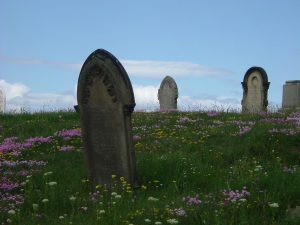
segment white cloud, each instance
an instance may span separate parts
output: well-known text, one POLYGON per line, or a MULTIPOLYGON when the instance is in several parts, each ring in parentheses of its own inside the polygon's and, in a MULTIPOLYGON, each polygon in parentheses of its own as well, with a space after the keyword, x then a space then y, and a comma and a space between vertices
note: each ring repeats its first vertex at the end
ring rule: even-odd
POLYGON ((228 70, 215 68, 211 68, 200 65, 196 63, 189 62, 163 61, 144 61, 124 60, 120 60, 128 73, 133 76, 145 77, 154 78, 162 78, 168 75, 175 77, 198 76, 198 77, 205 76, 214 76, 225 75, 230 73, 228 70))
MULTIPOLYGON (((233 97, 221 96, 206 96, 201 98, 199 97, 186 96, 186 95, 181 96, 179 92, 178 105, 178 109, 181 110, 193 111, 204 110, 215 110, 219 111, 234 110, 240 110, 241 107, 239 99, 233 97)), ((151 86, 133 85, 134 92, 136 103, 136 110, 159 110, 159 102, 157 96, 159 86, 151 86)))
POLYGON ((72 108, 76 103, 75 93, 67 94, 40 93, 34 93, 30 92, 30 88, 23 84, 19 83, 10 84, 4 80, 0 80, 0 87, 4 92, 6 96, 6 111, 10 112, 11 111, 19 111, 22 109, 29 111, 41 111, 39 110, 48 111, 62 109, 67 109, 72 108))
POLYGON ((2 79, 0 81, 0 87, 4 92, 6 96, 6 100, 8 101, 16 97, 21 97, 30 92, 30 88, 23 84, 19 83, 17 83, 11 84, 2 79))
MULTIPOLYGON (((175 78, 180 77, 195 76, 199 77, 208 76, 218 76, 227 75, 232 72, 227 69, 218 68, 205 66, 195 63, 191 62, 173 61, 166 61, 144 60, 129 60, 125 59, 120 61, 129 75, 131 76, 151 78, 162 78, 169 75, 175 78)), ((40 59, 25 59, 5 57, 0 55, 0 60, 9 62, 14 64, 33 65, 40 65, 51 66, 75 70, 79 72, 82 66, 82 63, 72 63, 53 61, 46 60, 40 59)))
POLYGON ((224 111, 239 111, 241 108, 240 102, 238 99, 230 97, 222 96, 212 96, 200 98, 201 97, 181 96, 178 99, 178 108, 182 110, 195 111, 200 111, 204 110, 205 111, 209 110, 224 111))
POLYGON ((158 108, 159 108, 159 102, 158 104, 157 94, 159 86, 155 86, 149 85, 145 86, 141 85, 133 85, 134 94, 135 98, 136 105, 136 109, 139 110, 143 109, 144 110, 154 110, 158 108))
MULTIPOLYGON (((77 104, 76 93, 76 84, 71 92, 64 94, 42 93, 32 93, 26 85, 20 83, 10 84, 4 80, 0 80, 0 88, 5 92, 7 100, 6 107, 7 111, 19 111, 24 108, 27 111, 50 111, 62 109, 73 109, 73 106, 77 104)), ((201 98, 183 95, 179 93, 178 104, 178 109, 195 111, 200 110, 223 110, 240 109, 240 99, 223 96, 205 96, 201 98)), ((157 96, 159 86, 149 85, 134 85, 133 86, 136 104, 135 110, 155 111, 159 109, 159 102, 157 96)))

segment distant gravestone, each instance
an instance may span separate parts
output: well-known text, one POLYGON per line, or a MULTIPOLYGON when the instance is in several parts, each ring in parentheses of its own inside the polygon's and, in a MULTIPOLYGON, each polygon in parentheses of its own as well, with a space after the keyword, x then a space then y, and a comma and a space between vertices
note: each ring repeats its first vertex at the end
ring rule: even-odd
POLYGON ((270 83, 269 81, 268 83, 268 78, 266 73, 264 69, 260 67, 251 67, 246 73, 244 77, 244 79, 241 83, 243 87, 242 111, 242 112, 247 113, 256 113, 263 112, 267 111, 268 101, 268 90, 270 83))
POLYGON ((285 81, 287 82, 283 85, 283 91, 282 104, 282 108, 285 109, 300 109, 300 80, 293 80, 289 81, 285 81))
POLYGON ((160 110, 172 110, 177 109, 177 105, 178 91, 177 85, 175 81, 172 77, 168 76, 166 76, 163 80, 158 91, 158 98, 160 106, 160 110))
POLYGON ((130 80, 125 70, 121 64, 112 54, 107 51, 102 49, 98 49, 89 56, 84 63, 81 70, 78 81, 77 95, 78 105, 74 107, 80 114, 84 147, 91 178, 94 184, 100 184, 110 187, 113 181, 112 175, 123 177, 134 187, 138 187, 135 153, 133 146, 131 115, 135 106, 134 94, 130 80))
POLYGON ((6 98, 4 93, 1 89, 0 91, 0 113, 4 113, 5 112, 6 104, 6 98))

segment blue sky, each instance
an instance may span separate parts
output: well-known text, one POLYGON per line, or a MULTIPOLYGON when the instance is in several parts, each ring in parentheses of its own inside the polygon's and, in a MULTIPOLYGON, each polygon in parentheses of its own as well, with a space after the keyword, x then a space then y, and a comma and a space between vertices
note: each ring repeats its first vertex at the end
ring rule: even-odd
POLYGON ((295 80, 300 78, 300 0, 243 0, 211 1, 197 0, 153 0, 95 1, 53 0, 49 1, 31 0, 23 1, 11 0, 0 2, 0 87, 6 94, 8 110, 24 107, 28 109, 45 109, 72 108, 76 101, 76 86, 81 66, 90 53, 99 48, 103 48, 109 51, 119 59, 127 71, 133 85, 138 109, 158 107, 157 90, 163 78, 167 75, 174 77, 179 89, 179 105, 183 108, 210 107, 214 105, 221 105, 225 107, 239 107, 242 96, 241 82, 247 70, 253 66, 259 66, 265 69, 271 83, 269 91, 269 101, 271 105, 281 105, 282 95, 282 86, 286 80, 295 80))

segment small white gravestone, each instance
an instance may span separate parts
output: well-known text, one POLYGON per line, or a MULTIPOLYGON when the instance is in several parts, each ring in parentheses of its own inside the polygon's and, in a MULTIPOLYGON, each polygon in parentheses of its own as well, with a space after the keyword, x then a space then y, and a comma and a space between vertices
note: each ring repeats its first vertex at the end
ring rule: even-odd
POLYGON ((5 112, 6 104, 6 98, 4 93, 1 89, 0 91, 0 113, 4 113, 5 112))
POLYGON ((268 82, 268 78, 266 73, 264 69, 260 67, 251 67, 246 73, 244 77, 244 79, 242 83, 243 89, 242 112, 245 113, 256 113, 263 112, 267 111, 268 102, 267 98, 269 85, 270 85, 270 82, 268 82))
POLYGON ((166 76, 163 80, 158 91, 158 98, 160 105, 160 110, 172 110, 177 109, 177 105, 178 91, 177 85, 175 81, 172 77, 168 76, 166 76))
POLYGON ((300 80, 293 80, 289 81, 285 81, 287 82, 283 85, 283 91, 282 104, 282 108, 285 109, 300 109, 300 80))

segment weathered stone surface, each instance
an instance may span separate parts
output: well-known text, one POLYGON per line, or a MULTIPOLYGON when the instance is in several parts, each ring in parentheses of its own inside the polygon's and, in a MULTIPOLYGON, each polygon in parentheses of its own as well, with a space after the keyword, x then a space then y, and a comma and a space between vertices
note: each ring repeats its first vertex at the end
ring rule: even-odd
POLYGON ((0 91, 0 113, 4 113, 5 112, 6 104, 6 98, 4 93, 1 89, 0 91))
POLYGON ((168 76, 166 76, 163 80, 158 91, 158 98, 160 106, 160 110, 172 110, 177 109, 177 105, 178 91, 177 85, 175 81, 172 77, 168 76))
POLYGON ((83 65, 79 76, 77 93, 78 106, 74 107, 80 114, 84 147, 91 178, 94 184, 98 184, 110 186, 112 182, 112 175, 122 176, 134 187, 138 186, 135 155, 133 145, 131 115, 135 106, 134 94, 130 80, 125 70, 118 60, 110 53, 102 49, 98 49, 89 56, 83 65))
POLYGON ((270 83, 269 81, 268 83, 268 78, 266 73, 264 69, 260 67, 251 67, 245 74, 243 82, 241 82, 243 87, 243 98, 241 104, 242 102, 242 112, 247 113, 255 113, 267 111, 268 102, 267 97, 268 99, 268 90, 270 83))
POLYGON ((286 81, 286 82, 283 86, 283 91, 282 104, 282 108, 285 109, 299 109, 300 107, 300 80, 292 80, 290 81, 286 81))

